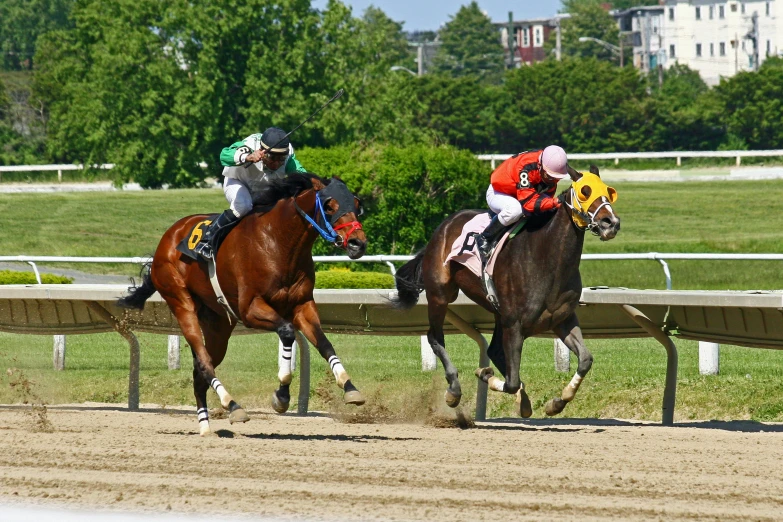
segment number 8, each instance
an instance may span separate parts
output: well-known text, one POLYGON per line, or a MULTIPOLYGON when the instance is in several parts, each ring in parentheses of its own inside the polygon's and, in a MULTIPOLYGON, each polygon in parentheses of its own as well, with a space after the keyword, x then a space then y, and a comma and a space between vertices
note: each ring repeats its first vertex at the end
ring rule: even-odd
POLYGON ((521 188, 525 188, 530 186, 530 184, 527 172, 521 172, 520 175, 519 187, 521 188))

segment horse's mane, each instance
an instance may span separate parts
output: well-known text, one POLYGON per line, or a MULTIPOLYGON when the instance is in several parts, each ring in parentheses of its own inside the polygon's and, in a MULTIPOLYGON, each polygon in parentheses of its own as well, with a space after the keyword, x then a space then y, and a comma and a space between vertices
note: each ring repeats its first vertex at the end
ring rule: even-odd
POLYGON ((322 178, 314 173, 302 173, 297 172, 289 174, 282 178, 272 180, 261 188, 254 196, 253 205, 262 206, 273 205, 280 200, 295 196, 305 190, 312 188, 314 179, 320 181, 323 185, 328 185, 331 180, 322 178))

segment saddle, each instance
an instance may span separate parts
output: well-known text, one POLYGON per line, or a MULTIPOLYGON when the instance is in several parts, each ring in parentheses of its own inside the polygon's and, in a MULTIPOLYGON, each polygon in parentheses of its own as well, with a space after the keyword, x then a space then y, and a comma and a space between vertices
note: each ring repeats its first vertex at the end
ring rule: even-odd
POLYGON ((488 211, 477 215, 465 224, 460 235, 454 240, 449 254, 444 261, 444 266, 452 260, 465 266, 483 281, 488 299, 496 310, 498 306, 498 301, 492 277, 497 256, 509 238, 513 238, 526 225, 526 219, 522 219, 517 223, 505 231, 491 252, 484 271, 482 271, 482 265, 479 253, 476 247, 476 238, 490 223, 492 216, 488 211))
MULTIPOLYGON (((205 232, 205 228, 211 224, 220 214, 211 214, 205 219, 198 222, 180 242, 176 247, 178 251, 195 261, 202 259, 194 250, 201 240, 205 232)), ((238 221, 220 230, 215 240, 214 251, 216 255, 219 248, 228 232, 234 228, 240 222, 238 221)))
MULTIPOLYGON (((229 231, 233 229, 240 220, 220 230, 217 237, 215 238, 214 249, 215 256, 211 259, 207 260, 209 279, 217 298, 219 304, 223 307, 227 314, 229 321, 240 321, 237 315, 231 308, 227 301, 218 281, 216 271, 215 260, 218 249, 229 231)), ((207 219, 198 222, 180 242, 176 247, 179 252, 195 261, 203 260, 194 250, 201 240, 204 234, 204 228, 211 224, 213 220, 217 218, 220 214, 210 214, 207 219)))

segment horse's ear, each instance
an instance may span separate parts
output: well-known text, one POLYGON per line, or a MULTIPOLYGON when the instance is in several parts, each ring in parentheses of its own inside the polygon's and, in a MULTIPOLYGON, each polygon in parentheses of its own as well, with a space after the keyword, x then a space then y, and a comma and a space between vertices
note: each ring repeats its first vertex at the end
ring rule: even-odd
POLYGON ((567 165, 567 172, 571 179, 575 182, 579 180, 582 176, 582 174, 575 169, 573 168, 569 165, 567 165))
POLYGON ((590 165, 589 170, 592 174, 596 174, 595 175, 600 177, 599 170, 597 166, 595 165, 590 165))
POLYGON ((312 185, 314 190, 318 191, 322 190, 325 186, 324 184, 319 178, 315 177, 311 177, 312 185))

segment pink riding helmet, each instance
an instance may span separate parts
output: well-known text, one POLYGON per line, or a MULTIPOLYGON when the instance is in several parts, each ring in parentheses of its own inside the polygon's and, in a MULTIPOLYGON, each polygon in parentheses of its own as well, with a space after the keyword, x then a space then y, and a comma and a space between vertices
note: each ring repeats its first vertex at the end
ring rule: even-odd
POLYGON ((559 180, 564 178, 568 175, 567 170, 567 158, 566 153, 563 148, 555 145, 550 145, 544 149, 541 158, 541 164, 546 171, 551 177, 559 180))

